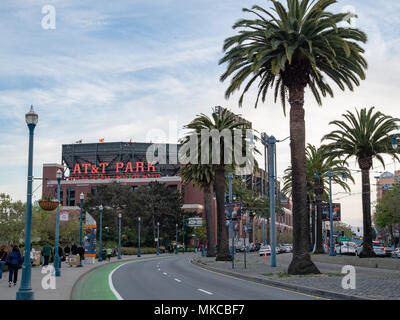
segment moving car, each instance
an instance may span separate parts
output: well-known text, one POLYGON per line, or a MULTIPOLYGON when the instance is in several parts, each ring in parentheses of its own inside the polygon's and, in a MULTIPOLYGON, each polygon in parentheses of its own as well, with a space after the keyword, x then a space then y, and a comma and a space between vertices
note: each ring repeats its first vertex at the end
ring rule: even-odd
POLYGON ((271 254, 271 249, 270 245, 266 245, 264 246, 265 245, 261 246, 260 251, 259 249, 259 254, 260 256, 269 255, 271 254))
POLYGON ((391 257, 394 258, 400 258, 400 248, 397 248, 391 252, 391 257))
POLYGON ((344 242, 342 243, 336 247, 336 253, 339 254, 348 254, 355 255, 357 246, 356 243, 352 242, 344 242))
POLYGON ((285 252, 289 253, 293 251, 293 249, 292 245, 288 244, 284 244, 282 247, 284 250, 285 248, 285 252))
MULTIPOLYGON (((386 248, 381 244, 379 244, 373 243, 373 249, 376 255, 377 256, 384 257, 387 255, 386 248)), ((356 253, 355 251, 356 256, 360 256, 360 255, 362 252, 363 248, 362 243, 360 246, 356 248, 356 253)))

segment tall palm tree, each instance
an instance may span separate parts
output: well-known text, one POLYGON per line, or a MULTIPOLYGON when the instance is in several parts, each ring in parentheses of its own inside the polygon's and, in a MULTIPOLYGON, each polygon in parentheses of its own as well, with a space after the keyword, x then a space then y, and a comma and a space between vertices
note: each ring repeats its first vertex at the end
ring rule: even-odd
MULTIPOLYGON (((332 179, 334 183, 338 184, 343 190, 349 192, 350 188, 346 181, 341 178, 344 177, 350 180, 354 183, 354 180, 349 169, 345 166, 348 164, 344 161, 337 159, 333 159, 323 146, 318 148, 308 143, 306 153, 307 191, 308 189, 307 198, 309 202, 315 202, 317 209, 316 246, 315 253, 324 253, 322 238, 322 200, 329 200, 329 179, 327 176, 328 172, 332 172, 334 175, 332 179)), ((291 167, 289 167, 285 170, 284 181, 284 185, 282 190, 286 195, 291 195, 291 167)))
POLYGON ((337 25, 350 16, 344 13, 335 14, 327 11, 328 7, 337 2, 336 0, 287 0, 286 8, 276 0, 272 0, 273 6, 269 11, 259 6, 242 10, 256 15, 255 20, 241 19, 232 28, 243 28, 239 34, 226 39, 224 45, 225 54, 220 63, 228 63, 226 71, 221 75, 221 82, 232 76, 231 82, 225 93, 227 99, 247 81, 238 104, 242 105, 244 95, 257 79, 258 87, 258 94, 255 104, 256 108, 260 95, 264 103, 269 88, 274 88, 275 102, 279 95, 285 112, 286 98, 290 105, 290 118, 291 156, 293 192, 293 218, 294 228, 293 233, 294 245, 293 258, 287 273, 295 274, 320 273, 312 262, 308 252, 307 240, 308 218, 306 203, 307 192, 306 187, 304 102, 305 88, 309 87, 318 104, 322 104, 321 96, 334 95, 329 80, 338 85, 341 90, 352 89, 360 84, 359 79, 365 79, 364 71, 367 67, 367 63, 363 56, 364 50, 358 43, 365 43, 367 39, 366 34, 356 28, 344 28, 337 25))
POLYGON ((364 108, 359 112, 357 109, 355 114, 349 111, 342 115, 346 120, 337 120, 330 122, 330 125, 334 125, 338 128, 322 138, 322 141, 329 140, 332 142, 326 146, 326 151, 330 153, 332 157, 343 158, 346 160, 351 157, 355 157, 362 172, 362 196, 363 218, 363 231, 364 229, 362 257, 371 257, 375 256, 372 245, 371 211, 370 188, 370 170, 373 165, 373 159, 377 160, 385 166, 382 154, 391 154, 395 159, 399 160, 398 155, 392 147, 391 142, 393 132, 399 128, 398 123, 400 119, 391 117, 380 112, 374 112, 374 106, 368 110, 364 108))
MULTIPOLYGON (((193 135, 197 135, 201 144, 206 143, 212 145, 209 149, 209 154, 204 156, 208 158, 214 172, 214 189, 216 194, 217 206, 217 252, 216 261, 228 261, 233 260, 229 251, 229 242, 226 223, 225 206, 225 170, 226 166, 232 167, 236 167, 236 159, 233 152, 239 148, 246 148, 247 144, 244 137, 240 144, 234 138, 234 130, 239 130, 250 129, 249 124, 245 122, 238 122, 227 109, 223 109, 220 115, 213 111, 211 119, 203 113, 199 115, 187 125, 184 128, 192 131, 180 141, 184 144, 188 143, 193 135), (232 141, 232 150, 228 150, 232 160, 232 164, 225 164, 225 150, 225 143, 224 139, 220 139, 219 150, 214 150, 219 152, 217 163, 212 162, 214 146, 211 138, 205 142, 201 138, 201 130, 209 131, 214 130, 221 132, 225 130, 229 130, 232 141)), ((202 159, 201 147, 198 153, 198 159, 202 159)), ((245 136, 243 131, 241 136, 245 136)))
POLYGON ((214 218, 212 212, 212 202, 211 187, 214 183, 215 175, 212 165, 200 164, 187 164, 182 166, 178 172, 178 175, 182 178, 182 182, 186 184, 193 183, 197 187, 203 191, 204 201, 204 207, 206 218, 207 242, 207 257, 215 257, 215 247, 214 224, 214 218))

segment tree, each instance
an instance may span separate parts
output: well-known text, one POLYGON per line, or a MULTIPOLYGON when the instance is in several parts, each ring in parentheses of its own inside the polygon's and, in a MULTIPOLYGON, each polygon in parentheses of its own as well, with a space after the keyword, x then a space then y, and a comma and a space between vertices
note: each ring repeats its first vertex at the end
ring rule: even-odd
POLYGON ((391 143, 393 131, 398 129, 398 123, 399 119, 386 115, 380 112, 374 112, 374 106, 368 110, 364 108, 359 111, 357 109, 355 114, 349 111, 342 115, 346 120, 336 120, 329 123, 338 128, 322 138, 322 141, 332 141, 326 147, 326 152, 330 153, 332 157, 347 159, 355 156, 362 173, 362 195, 363 217, 363 232, 364 230, 362 257, 375 257, 372 245, 371 204, 370 193, 370 170, 373 165, 373 159, 377 160, 385 166, 382 154, 389 154, 398 160, 398 156, 392 147, 391 143))
POLYGON ((25 225, 26 211, 26 204, 19 201, 13 202, 10 196, 1 192, 0 197, 0 240, 6 241, 9 244, 18 244, 24 236, 25 225))
POLYGON ((393 229, 393 225, 400 223, 400 187, 397 183, 393 189, 388 191, 379 199, 377 203, 376 208, 375 222, 376 226, 382 229, 387 229, 389 230, 392 241, 394 240, 393 229))
POLYGON ((347 87, 352 90, 361 83, 358 79, 365 79, 364 71, 367 67, 367 63, 363 56, 364 50, 358 43, 365 43, 367 39, 366 34, 357 29, 339 27, 338 24, 348 18, 349 14, 343 13, 335 14, 327 11, 328 7, 334 4, 337 0, 287 0, 287 9, 278 0, 272 0, 273 8, 269 11, 259 6, 242 10, 256 15, 255 20, 241 19, 232 28, 244 28, 238 34, 226 39, 224 45, 225 54, 220 63, 228 63, 226 70, 221 77, 221 82, 232 76, 231 82, 225 93, 227 99, 248 80, 239 99, 239 106, 242 106, 244 95, 257 80, 258 86, 258 94, 255 104, 256 108, 260 97, 264 103, 269 88, 274 88, 275 102, 280 95, 285 114, 286 98, 290 105, 290 122, 293 212, 293 236, 294 244, 293 257, 288 269, 288 274, 320 273, 312 262, 308 250, 308 223, 305 154, 305 139, 304 100, 305 88, 309 87, 318 104, 322 104, 321 94, 324 98, 328 94, 333 98, 333 91, 328 81, 330 78, 342 91, 347 87))
MULTIPOLYGON (((309 201, 314 201, 315 199, 317 209, 316 246, 315 253, 324 253, 322 234, 322 202, 329 199, 329 179, 326 175, 330 172, 334 174, 332 181, 340 186, 345 191, 349 192, 350 188, 346 182, 341 177, 351 180, 354 184, 354 180, 349 169, 345 166, 348 164, 344 161, 337 159, 333 159, 323 146, 318 148, 308 143, 306 151, 306 173, 308 196, 309 201)), ((285 170, 283 191, 290 196, 291 186, 291 167, 285 170)))
POLYGON ((197 187, 203 191, 204 203, 204 208, 206 220, 207 249, 207 257, 215 257, 215 248, 214 225, 214 221, 212 211, 212 199, 211 188, 214 183, 215 173, 211 165, 201 164, 190 164, 190 163, 181 167, 179 171, 178 170, 178 175, 182 178, 182 182, 186 184, 193 183, 197 187))
MULTIPOLYGON (((198 156, 194 158, 194 162, 204 164, 211 164, 215 175, 213 180, 217 203, 217 253, 216 260, 221 261, 230 261, 232 258, 229 251, 229 243, 226 222, 224 197, 225 189, 226 159, 230 158, 233 162, 228 165, 234 168, 238 166, 236 160, 235 150, 246 151, 247 146, 244 129, 250 129, 248 123, 236 121, 232 114, 227 109, 223 109, 220 115, 213 111, 211 118, 203 114, 199 115, 187 125, 183 128, 191 130, 191 132, 181 140, 183 145, 189 144, 191 138, 196 137, 202 146, 205 144, 213 146, 208 150, 209 154, 202 154, 198 151, 198 156), (243 139, 239 143, 238 139, 234 139, 235 130, 242 130, 242 135, 243 139), (213 144, 213 140, 211 136, 214 131, 221 135, 217 143, 213 144), (202 135, 205 131, 210 133, 210 138, 203 142, 202 135), (204 163, 204 159, 208 159, 208 163, 204 163), (230 141, 225 141, 226 136, 230 141), (229 151, 229 144, 231 147, 229 151)), ((204 149, 200 148, 201 152, 204 149)))

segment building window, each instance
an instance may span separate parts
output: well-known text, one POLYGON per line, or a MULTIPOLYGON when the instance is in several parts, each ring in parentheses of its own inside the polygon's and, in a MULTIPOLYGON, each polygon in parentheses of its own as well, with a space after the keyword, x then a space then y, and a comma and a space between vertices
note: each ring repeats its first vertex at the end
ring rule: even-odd
POLYGON ((93 196, 97 195, 98 191, 97 186, 93 186, 92 188, 91 186, 91 193, 93 196))
POLYGON ((74 206, 75 204, 75 190, 72 188, 68 188, 67 191, 67 206, 74 206))
MULTIPOLYGON (((60 201, 62 205, 63 203, 63 189, 60 188, 60 201)), ((57 188, 55 188, 54 193, 54 199, 58 199, 57 188)))

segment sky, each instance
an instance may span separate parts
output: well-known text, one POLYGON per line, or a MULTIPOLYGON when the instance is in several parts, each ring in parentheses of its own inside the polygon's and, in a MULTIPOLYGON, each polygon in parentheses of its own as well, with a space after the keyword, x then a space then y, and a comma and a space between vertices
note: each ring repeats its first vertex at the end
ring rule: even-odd
MULTIPOLYGON (((218 81, 226 66, 217 64, 223 54, 222 47, 224 39, 236 33, 231 26, 240 18, 251 18, 250 14, 242 12, 243 7, 249 8, 255 4, 270 8, 272 2, 265 0, 120 0, 116 1, 90 0, 2 0, 0 6, 0 35, 2 42, 0 55, 0 193, 7 193, 15 200, 26 201, 28 131, 24 116, 32 104, 39 115, 39 121, 35 131, 34 154, 34 201, 41 198, 42 163, 61 163, 61 144, 74 143, 82 138, 83 143, 96 142, 102 137, 107 142, 132 140, 138 142, 175 142, 182 134, 182 127, 200 113, 211 114, 212 107, 221 105, 251 121, 255 129, 282 140, 289 135, 289 117, 284 117, 280 103, 275 104, 271 98, 254 110, 255 91, 249 91, 242 108, 238 108, 238 94, 233 95, 228 101, 223 94, 229 83, 218 81), (45 28, 48 11, 41 11, 49 4, 55 9, 55 29, 45 28)), ((400 62, 397 58, 400 53, 400 2, 396 0, 339 0, 330 10, 336 12, 350 9, 359 16, 353 23, 368 34, 368 42, 365 47, 368 64, 367 77, 354 92, 335 90, 335 97, 323 99, 323 106, 319 107, 308 91, 305 98, 306 142, 319 146, 322 136, 334 129, 329 122, 340 118, 345 111, 375 106, 378 111, 400 118, 400 62)), ((333 200, 342 204, 342 222, 362 227, 361 186, 361 174, 354 171, 355 183, 349 196, 333 185, 333 200)), ((278 177, 282 177, 284 171, 290 164, 289 139, 277 145, 278 177)), ((371 183, 382 172, 400 168, 390 157, 385 157, 386 169, 376 163, 371 174, 371 183)), ((349 163, 351 169, 358 169, 354 158, 349 163)), ((375 185, 372 185, 372 200, 375 201, 375 185)))

